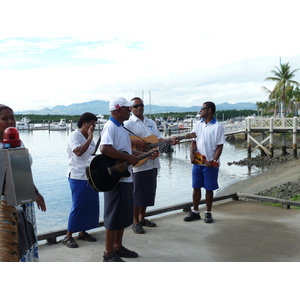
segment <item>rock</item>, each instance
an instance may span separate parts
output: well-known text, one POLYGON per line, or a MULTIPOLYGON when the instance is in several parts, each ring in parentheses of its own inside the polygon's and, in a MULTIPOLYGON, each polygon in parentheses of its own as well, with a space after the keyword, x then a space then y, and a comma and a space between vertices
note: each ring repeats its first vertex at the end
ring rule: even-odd
MULTIPOLYGON (((269 189, 267 189, 256 194, 258 195, 283 199, 290 200, 290 198, 300 195, 300 179, 293 182, 290 181, 279 186, 275 186, 269 189)), ((241 166, 245 166, 249 165, 258 167, 259 168, 270 166, 273 164, 284 164, 288 162, 294 160, 284 157, 285 158, 279 157, 272 157, 272 158, 265 156, 259 156, 252 158, 246 158, 237 162, 233 161, 232 163, 228 163, 229 166, 233 164, 241 166)))

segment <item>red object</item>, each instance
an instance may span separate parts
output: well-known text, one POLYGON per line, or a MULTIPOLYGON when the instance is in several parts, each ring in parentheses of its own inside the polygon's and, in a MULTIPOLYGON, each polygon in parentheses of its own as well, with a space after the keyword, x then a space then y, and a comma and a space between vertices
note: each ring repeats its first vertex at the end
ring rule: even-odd
POLYGON ((3 144, 9 144, 10 146, 10 148, 14 148, 22 146, 21 145, 21 141, 19 138, 19 133, 17 129, 13 127, 9 127, 4 131, 3 136, 3 144))

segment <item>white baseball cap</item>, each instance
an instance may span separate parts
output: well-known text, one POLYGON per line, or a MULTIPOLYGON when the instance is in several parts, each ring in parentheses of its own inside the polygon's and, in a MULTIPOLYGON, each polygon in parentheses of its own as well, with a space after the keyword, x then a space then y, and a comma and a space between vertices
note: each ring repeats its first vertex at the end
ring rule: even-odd
POLYGON ((109 106, 109 111, 113 111, 118 109, 119 108, 123 106, 128 107, 132 107, 133 103, 129 101, 128 102, 125 98, 121 97, 117 97, 110 101, 109 106))

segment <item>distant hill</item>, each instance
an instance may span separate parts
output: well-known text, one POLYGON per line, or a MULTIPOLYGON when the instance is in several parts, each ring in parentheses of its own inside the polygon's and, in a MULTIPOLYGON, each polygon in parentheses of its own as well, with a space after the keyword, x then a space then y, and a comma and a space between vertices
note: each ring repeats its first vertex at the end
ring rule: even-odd
MULTIPOLYGON (((53 115, 80 115, 86 112, 91 112, 95 114, 101 114, 106 115, 110 114, 108 107, 109 103, 108 101, 98 100, 94 100, 92 101, 86 102, 68 105, 69 106, 61 105, 57 105, 51 109, 45 108, 41 110, 37 110, 19 111, 14 113, 19 114, 27 114, 46 115, 48 114, 53 115)), ((150 109, 150 105, 145 105, 145 114, 155 114, 171 112, 198 112, 201 105, 189 107, 167 106, 163 106, 151 105, 151 111, 150 109)), ((231 109, 242 110, 246 109, 257 110, 255 103, 249 102, 239 102, 235 104, 230 104, 225 102, 217 105, 217 110, 233 110, 231 109)))

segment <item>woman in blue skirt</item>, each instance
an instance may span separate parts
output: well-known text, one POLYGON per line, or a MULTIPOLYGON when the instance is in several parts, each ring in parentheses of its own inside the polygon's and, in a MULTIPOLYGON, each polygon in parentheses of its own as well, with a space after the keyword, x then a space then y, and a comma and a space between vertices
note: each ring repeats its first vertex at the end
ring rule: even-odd
POLYGON ((93 242, 97 240, 85 231, 99 226, 99 195, 97 191, 91 188, 88 183, 85 170, 86 170, 86 161, 92 156, 95 151, 95 144, 93 140, 93 134, 97 118, 94 114, 86 112, 80 117, 77 123, 78 128, 69 135, 67 142, 67 151, 69 160, 68 177, 72 194, 72 206, 68 223, 68 230, 63 242, 68 247, 77 249, 78 245, 72 236, 73 232, 79 232, 78 239, 93 242))

